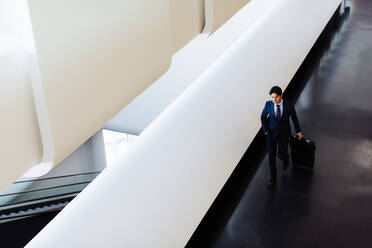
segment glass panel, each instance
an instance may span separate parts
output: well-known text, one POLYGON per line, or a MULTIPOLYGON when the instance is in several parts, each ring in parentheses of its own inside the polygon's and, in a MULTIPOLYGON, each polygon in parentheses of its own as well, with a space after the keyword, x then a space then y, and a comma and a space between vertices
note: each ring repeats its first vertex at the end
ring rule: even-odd
POLYGON ((107 130, 104 129, 103 132, 105 147, 107 166, 111 166, 119 156, 125 152, 134 142, 138 136, 115 131, 107 130))

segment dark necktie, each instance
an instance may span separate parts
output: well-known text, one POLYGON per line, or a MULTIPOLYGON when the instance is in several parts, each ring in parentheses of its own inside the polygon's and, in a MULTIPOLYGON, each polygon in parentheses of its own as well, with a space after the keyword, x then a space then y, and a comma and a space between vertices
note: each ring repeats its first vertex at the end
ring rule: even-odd
POLYGON ((280 109, 280 105, 276 105, 277 107, 276 116, 279 121, 280 119, 280 114, 281 116, 280 109))

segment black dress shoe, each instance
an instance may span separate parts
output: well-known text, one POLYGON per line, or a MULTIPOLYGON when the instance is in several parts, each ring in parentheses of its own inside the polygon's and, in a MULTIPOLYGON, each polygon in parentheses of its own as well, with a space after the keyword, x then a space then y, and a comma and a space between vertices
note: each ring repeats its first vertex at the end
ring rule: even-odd
POLYGON ((289 161, 286 161, 285 163, 284 161, 282 165, 284 170, 288 170, 287 169, 289 166, 289 161))
POLYGON ((268 183, 267 184, 268 189, 273 189, 276 185, 276 180, 270 179, 268 183))

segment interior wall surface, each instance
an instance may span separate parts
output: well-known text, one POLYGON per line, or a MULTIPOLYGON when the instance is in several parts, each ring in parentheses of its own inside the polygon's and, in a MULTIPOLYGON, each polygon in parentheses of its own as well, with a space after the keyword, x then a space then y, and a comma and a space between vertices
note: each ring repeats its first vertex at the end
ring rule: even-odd
POLYGON ((239 10, 251 0, 207 0, 211 2, 210 5, 212 8, 211 12, 212 16, 212 24, 209 28, 209 32, 213 32, 219 28, 239 10))
MULTIPOLYGON (((144 130, 130 150, 122 156, 115 165, 107 168, 48 224, 26 247, 184 247, 241 158, 261 126, 260 115, 265 102, 270 99, 267 91, 272 87, 274 82, 285 89, 339 5, 341 0, 315 0, 310 2, 306 0, 281 0, 268 2, 270 10, 254 26, 249 29, 190 86, 153 122, 144 130), (97 209, 104 209, 104 214, 97 214, 97 209)), ((237 23, 244 22, 245 18, 241 16, 237 23)))
POLYGON ((200 34, 204 27, 205 21, 205 0, 171 0, 171 11, 172 23, 171 21, 173 36, 173 51, 176 52, 186 44, 193 38, 199 34, 200 34))
POLYGON ((32 66, 29 64, 35 62, 31 58, 36 56, 26 1, 18 0, 16 1, 0 1, 0 111, 1 115, 0 130, 0 151, 1 149, 0 164, 1 169, 0 178, 0 191, 13 182, 25 172, 40 161, 42 154, 42 150, 40 133, 33 96, 31 70, 32 66))
POLYGON ((173 51, 170 9, 170 0, 140 0, 136 1, 126 0, 121 1, 113 0, 106 1, 94 0, 67 0, 63 1, 55 0, 48 1, 38 0, 28 0, 41 74, 42 88, 45 98, 54 149, 54 165, 59 163, 81 145, 127 104, 168 69, 173 51))
POLYGON ((99 172, 103 171, 106 167, 106 163, 105 150, 103 138, 102 129, 85 142, 77 149, 73 152, 59 164, 53 168, 46 174, 39 178, 47 178, 65 176, 80 174, 85 173, 99 172))
MULTIPOLYGON (((225 53, 228 48, 233 45, 244 32, 255 25, 270 11, 272 0, 261 0, 259 1, 253 1, 249 4, 249 8, 244 8, 235 14, 234 18, 229 19, 223 26, 222 30, 217 30, 212 34, 204 32, 196 37, 174 54, 170 69, 124 108, 111 120, 104 125, 106 129, 138 135, 153 121, 188 87, 210 66, 221 56, 225 53)), ((212 9, 210 7, 207 12, 212 9)))

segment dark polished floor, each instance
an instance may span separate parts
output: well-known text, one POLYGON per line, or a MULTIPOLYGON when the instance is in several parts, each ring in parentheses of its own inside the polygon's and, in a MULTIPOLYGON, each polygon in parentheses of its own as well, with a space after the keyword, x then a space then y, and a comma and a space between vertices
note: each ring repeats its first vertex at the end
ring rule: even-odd
POLYGON ((278 183, 275 191, 270 191, 265 187, 269 178, 268 159, 264 152, 255 172, 251 177, 237 176, 233 186, 222 194, 230 196, 222 196, 198 229, 188 246, 193 247, 199 246, 224 248, 231 247, 299 248, 304 247, 372 247, 372 0, 353 0, 346 3, 350 10, 342 13, 312 49, 312 54, 302 66, 286 93, 288 97, 296 101, 296 107, 304 135, 315 141, 317 146, 315 168, 313 172, 291 167, 285 173, 279 166, 278 183))

